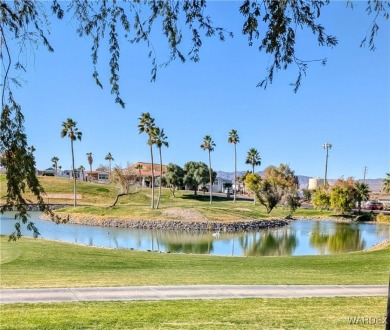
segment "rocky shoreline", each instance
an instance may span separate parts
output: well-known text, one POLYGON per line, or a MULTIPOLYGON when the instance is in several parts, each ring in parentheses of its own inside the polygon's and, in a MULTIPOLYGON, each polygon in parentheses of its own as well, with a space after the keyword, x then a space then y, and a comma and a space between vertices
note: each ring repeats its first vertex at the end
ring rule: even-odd
POLYGON ((184 231, 204 231, 227 232, 250 231, 254 231, 260 229, 282 227, 287 225, 292 221, 286 220, 262 220, 227 222, 198 221, 164 220, 129 220, 107 219, 99 219, 89 218, 81 219, 70 216, 64 216, 61 220, 68 223, 93 226, 112 227, 138 229, 152 229, 161 230, 184 231))

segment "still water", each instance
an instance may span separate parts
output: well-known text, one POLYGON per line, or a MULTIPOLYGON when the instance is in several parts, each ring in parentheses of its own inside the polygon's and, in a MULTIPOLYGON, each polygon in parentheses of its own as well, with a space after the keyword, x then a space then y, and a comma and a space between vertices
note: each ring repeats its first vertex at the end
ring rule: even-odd
MULTIPOLYGON (((31 212, 31 219, 39 229, 42 239, 56 240, 92 246, 127 249, 146 250, 177 253, 188 253, 239 256, 267 256, 332 254, 355 251, 366 249, 390 237, 390 226, 377 224, 335 223, 328 221, 294 221, 290 225, 276 229, 267 229, 254 232, 224 233, 171 231, 118 228, 64 224, 57 225, 52 222, 39 219, 39 213, 31 212)), ((1 226, 0 233, 5 236, 13 232, 15 222, 11 213, 1 215, 1 226)), ((23 235, 33 236, 23 225, 23 235)))

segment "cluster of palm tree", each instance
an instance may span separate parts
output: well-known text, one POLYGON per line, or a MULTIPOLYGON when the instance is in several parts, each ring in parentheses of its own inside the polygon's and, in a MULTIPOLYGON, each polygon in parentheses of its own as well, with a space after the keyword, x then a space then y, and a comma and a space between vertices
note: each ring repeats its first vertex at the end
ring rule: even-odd
POLYGON ((160 164, 160 172, 159 193, 156 205, 158 209, 161 197, 162 175, 162 146, 169 147, 169 145, 167 141, 167 137, 164 132, 164 129, 161 129, 154 124, 155 119, 151 117, 149 112, 145 113, 141 113, 141 117, 139 119, 138 129, 140 134, 145 132, 148 136, 147 144, 150 148, 151 166, 151 186, 152 190, 151 207, 153 210, 154 206, 154 190, 155 180, 154 171, 153 148, 154 144, 158 148, 159 152, 160 164))
MULTIPOLYGON (((236 147, 239 142, 239 137, 236 129, 232 129, 229 133, 228 139, 228 143, 233 144, 234 146, 234 185, 235 189, 233 189, 234 196, 233 201, 234 202, 236 201, 237 181, 237 152, 236 147)), ((216 145, 211 136, 210 135, 206 135, 203 140, 203 142, 200 147, 204 150, 208 150, 209 161, 209 165, 210 187, 209 191, 210 195, 210 204, 212 201, 212 180, 211 157, 211 153, 214 149, 216 145)), ((248 152, 245 163, 252 165, 252 174, 255 170, 255 166, 261 166, 261 158, 259 153, 256 148, 251 148, 248 152)), ((255 204, 255 197, 254 202, 255 204)))

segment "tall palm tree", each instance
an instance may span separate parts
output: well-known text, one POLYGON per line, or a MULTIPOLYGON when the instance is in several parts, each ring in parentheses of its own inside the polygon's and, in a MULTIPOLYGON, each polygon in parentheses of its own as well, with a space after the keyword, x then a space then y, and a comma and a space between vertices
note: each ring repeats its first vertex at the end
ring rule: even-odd
POLYGON ((204 138, 203 142, 200 147, 204 150, 206 150, 208 151, 209 161, 209 175, 210 187, 209 191, 210 195, 210 205, 212 202, 212 177, 211 158, 211 151, 214 151, 214 148, 216 145, 212 139, 213 138, 209 135, 206 135, 204 138))
POLYGON ((161 129, 159 127, 155 127, 153 130, 153 142, 157 147, 159 151, 160 165, 160 172, 159 193, 156 206, 157 210, 158 209, 161 196, 162 175, 162 157, 161 148, 162 146, 169 147, 169 145, 167 141, 166 142, 167 137, 164 133, 164 129, 159 130, 161 129))
POLYGON ((52 160, 52 165, 55 169, 55 174, 57 174, 58 166, 58 164, 59 158, 55 156, 53 158, 52 156, 51 162, 52 160))
MULTIPOLYGON (((255 148, 251 148, 248 152, 247 157, 245 163, 248 164, 252 165, 252 172, 254 175, 255 171, 254 169, 255 167, 256 166, 260 166, 261 164, 261 160, 259 152, 255 148)), ((256 196, 254 196, 254 205, 256 205, 256 196)))
POLYGON ((247 156, 245 163, 248 164, 252 165, 252 171, 253 175, 255 173, 254 170, 255 166, 260 166, 261 164, 261 158, 259 153, 256 148, 252 148, 248 151, 247 156))
POLYGON ((358 210, 359 214, 361 210, 361 202, 369 200, 370 196, 370 192, 368 184, 361 182, 356 181, 355 184, 355 199, 358 203, 358 210))
POLYGON ((90 181, 92 181, 92 169, 93 159, 92 152, 87 152, 89 153, 86 153, 89 166, 90 166, 90 181))
POLYGON ((239 137, 237 133, 237 130, 232 129, 229 133, 228 142, 234 144, 234 189, 233 194, 234 192, 234 198, 233 202, 237 201, 236 200, 236 194, 237 186, 236 182, 237 178, 236 171, 237 173, 237 163, 236 148, 236 144, 239 143, 239 137))
POLYGON ((74 183, 74 207, 76 207, 76 197, 77 193, 76 188, 76 176, 74 162, 74 153, 73 142, 77 140, 81 140, 82 136, 82 132, 79 132, 77 126, 77 122, 73 121, 71 118, 67 118, 67 120, 66 121, 62 123, 62 129, 60 134, 62 138, 67 137, 66 136, 70 138, 71 144, 72 164, 72 168, 74 183))
POLYGON ((112 162, 114 159, 111 153, 110 152, 105 156, 105 160, 108 160, 109 162, 109 178, 111 182, 111 168, 112 162))
POLYGON ((148 112, 144 113, 141 113, 141 117, 139 119, 138 129, 140 134, 142 133, 146 133, 149 137, 147 143, 148 144, 150 148, 151 162, 151 182, 152 194, 151 207, 153 210, 154 206, 154 173, 153 152, 153 137, 152 139, 153 134, 153 130, 155 126, 154 122, 154 118, 152 118, 148 112))
POLYGON ((390 193, 390 173, 386 173, 386 177, 387 176, 384 180, 383 178, 383 183, 382 192, 385 193, 390 193))

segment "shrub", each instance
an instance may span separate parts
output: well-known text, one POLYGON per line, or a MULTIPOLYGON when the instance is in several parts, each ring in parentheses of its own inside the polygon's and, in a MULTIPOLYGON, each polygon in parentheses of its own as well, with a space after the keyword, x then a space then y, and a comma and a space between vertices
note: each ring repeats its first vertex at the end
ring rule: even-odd
POLYGON ((382 213, 381 213, 376 216, 376 220, 377 222, 381 222, 390 223, 390 216, 388 215, 386 215, 382 213))

